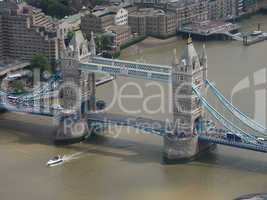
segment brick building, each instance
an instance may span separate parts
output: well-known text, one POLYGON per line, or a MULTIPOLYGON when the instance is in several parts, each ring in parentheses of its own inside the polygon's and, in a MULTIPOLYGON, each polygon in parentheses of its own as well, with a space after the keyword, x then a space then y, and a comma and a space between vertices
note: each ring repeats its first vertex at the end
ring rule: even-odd
POLYGON ((16 1, 8 0, 10 1, 5 0, 0 2, 0 44, 2 47, 0 53, 0 58, 2 61, 15 60, 21 60, 28 61, 32 59, 33 55, 38 54, 43 54, 52 62, 56 61, 59 56, 58 40, 54 24, 51 19, 44 14, 41 10, 28 5, 24 3, 19 3, 16 1))
POLYGON ((141 35, 148 35, 158 37, 167 37, 175 34, 177 30, 176 17, 175 13, 173 12, 167 12, 161 9, 147 8, 141 8, 129 14, 128 23, 131 28, 133 33, 137 33, 141 35))

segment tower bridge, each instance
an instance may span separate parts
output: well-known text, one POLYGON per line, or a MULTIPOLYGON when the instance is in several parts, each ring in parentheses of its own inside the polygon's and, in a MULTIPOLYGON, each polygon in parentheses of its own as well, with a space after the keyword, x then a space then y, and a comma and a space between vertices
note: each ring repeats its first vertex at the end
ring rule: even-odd
POLYGON ((86 137, 89 129, 84 129, 81 133, 73 132, 71 128, 66 131, 65 126, 66 119, 75 119, 75 123, 70 125, 74 127, 78 125, 92 126, 97 123, 121 126, 128 126, 142 130, 163 137, 164 145, 164 158, 171 160, 190 159, 202 151, 208 149, 216 144, 225 145, 262 152, 267 152, 267 142, 263 140, 267 133, 266 128, 247 116, 232 105, 220 92, 217 88, 208 81, 208 59, 204 45, 201 54, 197 53, 191 39, 189 39, 180 59, 178 59, 175 51, 173 57, 172 66, 167 66, 103 58, 96 56, 95 51, 94 37, 93 36, 89 44, 91 52, 87 59, 80 60, 79 47, 71 48, 67 48, 62 56, 61 63, 61 79, 65 86, 61 91, 63 110, 52 106, 51 102, 53 98, 55 88, 52 86, 57 86, 58 80, 54 77, 46 84, 35 89, 34 92, 14 97, 4 92, 0 93, 2 106, 9 110, 16 108, 16 111, 26 112, 38 114, 43 114, 40 110, 44 110, 53 114, 57 113, 60 118, 55 141, 79 141, 86 137), (96 112, 95 92, 96 88, 95 73, 106 73, 118 76, 124 76, 156 81, 166 82, 172 85, 173 122, 172 123, 136 117, 132 117, 105 113, 103 112, 96 112), (210 104, 206 98, 207 89, 211 90, 214 97, 219 99, 224 108, 229 110, 233 115, 245 125, 253 130, 249 132, 245 131, 240 127, 225 117, 210 104), (76 86, 82 94, 78 96, 78 102, 75 88, 71 86, 76 86), (39 102, 39 113, 35 109, 35 101, 39 102), (6 105, 11 103, 16 104, 11 108, 6 105), (9 101, 7 104, 3 99, 9 101), (49 102, 46 104, 44 99, 49 102))

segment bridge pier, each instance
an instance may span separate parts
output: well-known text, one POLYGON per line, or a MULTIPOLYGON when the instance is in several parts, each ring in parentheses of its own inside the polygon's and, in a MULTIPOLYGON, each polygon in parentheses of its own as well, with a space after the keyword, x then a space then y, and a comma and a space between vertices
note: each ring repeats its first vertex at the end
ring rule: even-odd
POLYGON ((205 86, 204 82, 207 78, 207 57, 204 45, 203 50, 201 57, 197 54, 192 42, 191 38, 189 38, 185 49, 179 61, 176 56, 176 52, 174 52, 174 57, 172 67, 172 90, 173 118, 174 129, 172 133, 169 133, 164 136, 164 160, 168 162, 184 161, 193 159, 202 152, 215 145, 208 143, 203 143, 198 140, 198 134, 202 133, 205 129, 204 122, 206 119, 206 115, 202 106, 198 98, 193 92, 192 87, 198 87, 202 94, 205 94, 205 86))
POLYGON ((57 127, 54 140, 55 144, 70 144, 79 142, 84 140, 87 135, 91 133, 88 133, 89 129, 88 130, 87 120, 84 118, 78 120, 74 120, 72 117, 68 116, 61 121, 60 122, 57 127))
POLYGON ((215 146, 217 145, 206 142, 200 141, 199 142, 198 137, 197 135, 192 137, 180 138, 176 136, 165 136, 164 139, 164 147, 163 158, 166 163, 170 163, 183 162, 194 160, 196 158, 201 154, 213 149, 217 147, 215 146))

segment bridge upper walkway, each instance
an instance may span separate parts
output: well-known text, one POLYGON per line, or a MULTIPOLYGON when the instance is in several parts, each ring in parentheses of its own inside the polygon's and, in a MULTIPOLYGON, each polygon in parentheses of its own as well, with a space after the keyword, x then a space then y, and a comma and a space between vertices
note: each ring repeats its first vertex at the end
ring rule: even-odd
POLYGON ((141 63, 130 61, 121 60, 104 58, 100 57, 94 57, 91 62, 81 62, 80 67, 81 70, 86 71, 102 73, 108 73, 112 75, 118 75, 144 79, 148 80, 152 80, 168 82, 170 81, 172 71, 172 67, 169 66, 152 64, 141 63))
POLYGON ((220 91, 215 87, 215 85, 210 82, 211 81, 206 80, 206 84, 210 87, 209 88, 217 99, 223 104, 224 108, 225 108, 230 111, 230 112, 242 122, 252 129, 259 132, 264 135, 267 135, 267 130, 265 127, 249 117, 245 114, 243 113, 237 108, 228 100, 224 97, 220 91))

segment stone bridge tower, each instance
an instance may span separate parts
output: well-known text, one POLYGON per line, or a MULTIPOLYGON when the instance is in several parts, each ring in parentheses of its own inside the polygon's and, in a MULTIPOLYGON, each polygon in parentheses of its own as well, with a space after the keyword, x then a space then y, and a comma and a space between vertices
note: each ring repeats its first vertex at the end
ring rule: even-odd
POLYGON ((164 139, 164 156, 166 160, 177 160, 190 159, 196 155, 200 151, 208 145, 198 143, 198 133, 204 130, 203 123, 202 123, 205 119, 204 111, 196 95, 193 93, 192 86, 196 85, 201 92, 205 92, 204 80, 207 78, 207 57, 204 45, 202 54, 200 58, 193 45, 191 37, 189 38, 183 53, 179 61, 178 60, 175 51, 174 54, 172 76, 172 90, 173 114, 174 132, 165 136, 164 139))
POLYGON ((79 53, 78 49, 71 47, 67 47, 62 53, 61 57, 60 66, 62 74, 63 82, 60 87, 61 104, 64 109, 61 113, 59 117, 59 123, 55 138, 55 143, 63 143, 76 142, 82 140, 88 133, 88 129, 86 117, 86 113, 90 111, 95 110, 95 73, 90 73, 84 72, 79 69, 80 62, 78 54, 79 53))

